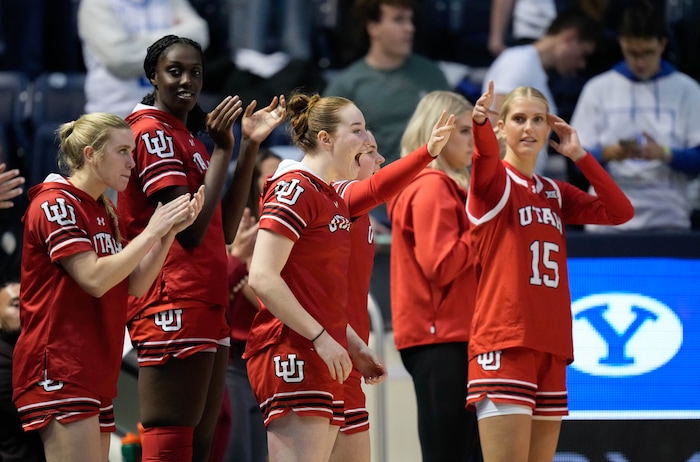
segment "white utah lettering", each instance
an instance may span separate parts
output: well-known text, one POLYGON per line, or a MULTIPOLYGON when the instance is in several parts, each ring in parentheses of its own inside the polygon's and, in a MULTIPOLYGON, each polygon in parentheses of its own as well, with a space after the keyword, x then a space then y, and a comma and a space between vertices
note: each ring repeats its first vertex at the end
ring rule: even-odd
POLYGON ((562 235, 562 223, 561 219, 555 211, 550 208, 543 208, 532 206, 526 206, 519 209, 518 212, 521 226, 528 226, 534 222, 554 226, 562 235))

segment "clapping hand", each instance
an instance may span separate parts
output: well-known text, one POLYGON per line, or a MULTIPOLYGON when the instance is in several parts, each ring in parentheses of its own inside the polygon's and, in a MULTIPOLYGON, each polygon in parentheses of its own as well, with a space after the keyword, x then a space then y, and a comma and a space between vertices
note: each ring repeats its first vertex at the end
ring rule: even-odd
POLYGON ((283 122, 286 114, 286 101, 284 95, 280 95, 279 97, 275 96, 269 105, 253 113, 257 103, 254 99, 246 108, 242 120, 242 135, 243 139, 248 139, 259 144, 263 142, 275 128, 283 122))

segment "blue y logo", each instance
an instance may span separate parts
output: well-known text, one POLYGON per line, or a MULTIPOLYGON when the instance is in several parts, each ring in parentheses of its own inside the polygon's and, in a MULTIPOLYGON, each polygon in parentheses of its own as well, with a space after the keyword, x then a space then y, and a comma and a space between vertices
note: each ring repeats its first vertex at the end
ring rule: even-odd
POLYGON ((602 376, 627 376, 647 373, 663 365, 672 359, 681 347, 683 339, 683 330, 679 319, 670 308, 656 300, 639 294, 610 293, 591 295, 577 300, 572 304, 575 360, 572 366, 588 374, 602 376))

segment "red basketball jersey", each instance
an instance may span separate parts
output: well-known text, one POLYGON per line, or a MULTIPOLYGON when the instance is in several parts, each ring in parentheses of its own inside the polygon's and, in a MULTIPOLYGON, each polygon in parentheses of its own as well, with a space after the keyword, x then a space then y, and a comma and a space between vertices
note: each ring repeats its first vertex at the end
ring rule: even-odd
MULTIPOLYGON (((346 329, 348 320, 346 314, 348 295, 348 262, 350 251, 350 223, 347 205, 331 186, 315 175, 299 162, 287 160, 281 163, 276 173, 267 181, 264 189, 259 228, 277 233, 293 241, 294 245, 281 275, 299 302, 326 330, 340 344, 347 348, 346 329)), ((312 343, 283 324, 263 304, 253 322, 247 344, 246 358, 270 344, 286 342, 298 347, 313 348, 312 343)))
MULTIPOLYGON (((204 144, 190 133, 180 121, 169 113, 150 107, 143 108, 126 117, 135 135, 136 146, 135 159, 136 163, 126 190, 118 195, 118 208, 126 238, 131 239, 144 229, 156 208, 148 198, 156 192, 167 187, 184 186, 192 194, 204 183, 210 157, 204 144)), ((170 301, 179 300, 197 301, 204 305, 228 305, 227 264, 220 203, 211 220, 201 245, 190 248, 183 248, 176 239, 172 245, 159 276, 144 296, 139 298, 130 297, 129 318, 149 307, 159 303, 166 294, 170 301)), ((204 191, 208 195, 214 192, 204 191)))
POLYGON ((348 282, 349 289, 348 318, 350 324, 359 336, 367 343, 370 331, 370 322, 367 310, 368 297, 375 255, 374 235, 368 213, 371 209, 393 197, 406 187, 433 159, 427 149, 427 145, 423 145, 408 155, 391 163, 369 178, 361 181, 340 181, 333 184, 336 190, 347 203, 353 221, 350 233, 351 237, 351 253, 349 265, 348 282))
POLYGON ((499 147, 489 122, 483 125, 474 124, 475 144, 470 191, 467 201, 467 211, 472 224, 471 239, 478 283, 476 305, 469 348, 470 356, 511 347, 524 347, 573 359, 572 330, 565 233, 564 224, 616 224, 628 220, 634 214, 631 205, 625 196, 590 154, 576 163, 599 193, 597 197, 584 192, 570 184, 535 175, 528 179, 506 162, 499 160, 499 147))
POLYGON ((104 397, 114 397, 121 361, 126 315, 128 280, 123 281, 98 299, 85 292, 60 264, 62 258, 85 252, 95 252, 100 257, 116 254, 123 246, 115 240, 115 230, 104 206, 60 176, 52 174, 46 182, 29 189, 30 203, 24 217, 24 238, 21 269, 21 281, 20 307, 22 331, 14 352, 13 377, 15 397, 38 383, 46 388, 60 389, 64 382, 73 383, 104 397))

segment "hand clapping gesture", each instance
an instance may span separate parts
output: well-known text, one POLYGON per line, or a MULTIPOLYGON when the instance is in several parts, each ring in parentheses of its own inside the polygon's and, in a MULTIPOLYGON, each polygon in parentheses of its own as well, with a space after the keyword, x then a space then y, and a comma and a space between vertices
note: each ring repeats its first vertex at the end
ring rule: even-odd
POLYGON ((202 208, 204 201, 204 186, 202 185, 190 199, 190 194, 184 194, 165 204, 159 203, 144 231, 150 231, 158 237, 162 237, 170 233, 176 234, 190 226, 194 222, 202 208))
POLYGON ((284 95, 280 95, 279 97, 275 96, 269 105, 253 113, 257 103, 254 99, 246 108, 242 120, 242 135, 243 139, 248 139, 259 144, 263 142, 272 131, 283 122, 286 114, 286 101, 284 95))
POLYGON ((206 118, 207 132, 217 146, 227 151, 231 151, 234 147, 235 141, 233 133, 233 124, 242 112, 242 103, 237 95, 235 96, 228 96, 209 113, 206 118))

